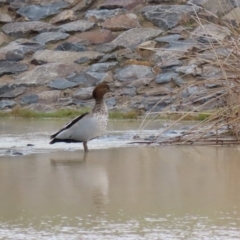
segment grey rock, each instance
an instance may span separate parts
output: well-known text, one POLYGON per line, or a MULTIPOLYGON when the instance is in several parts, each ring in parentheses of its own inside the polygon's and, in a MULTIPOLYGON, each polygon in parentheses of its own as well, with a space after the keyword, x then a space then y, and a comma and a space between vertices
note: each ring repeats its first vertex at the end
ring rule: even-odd
POLYGON ((9 42, 10 40, 10 39, 7 35, 2 32, 0 32, 0 46, 9 42))
POLYGON ((19 38, 27 36, 29 33, 34 32, 39 32, 54 31, 58 31, 60 28, 47 23, 37 21, 34 21, 30 22, 19 22, 9 23, 5 24, 2 28, 3 32, 10 36, 15 38, 19 38))
POLYGON ((114 16, 121 15, 119 14, 123 14, 127 11, 123 9, 118 9, 110 10, 102 9, 100 10, 88 10, 85 15, 85 18, 89 19, 93 19, 97 21, 104 21, 114 16))
POLYGON ((100 44, 94 47, 96 48, 93 48, 97 51, 105 53, 111 52, 117 48, 118 47, 108 43, 102 43, 104 44, 100 44))
POLYGON ((174 78, 173 81, 176 85, 176 86, 180 87, 184 84, 184 80, 180 77, 176 78, 174 78))
POLYGON ((133 47, 138 45, 143 42, 151 39, 157 36, 163 32, 163 31, 159 29, 145 28, 136 28, 125 31, 121 34, 114 40, 110 43, 114 46, 133 47))
POLYGON ((180 34, 171 34, 173 35, 162 36, 164 37, 160 37, 153 39, 157 42, 162 43, 168 43, 177 41, 183 38, 182 37, 180 34))
POLYGON ((187 17, 189 20, 192 14, 193 15, 197 12, 199 11, 199 7, 195 6, 185 5, 165 5, 161 4, 163 5, 149 6, 145 7, 142 9, 142 13, 145 18, 150 21, 155 25, 164 30, 170 29, 181 23, 182 19, 184 18, 186 22, 187 17))
POLYGON ((183 98, 187 98, 193 95, 201 94, 205 93, 206 95, 207 91, 205 88, 204 88, 196 86, 190 86, 188 87, 182 91, 182 96, 183 98))
POLYGON ((167 83, 171 82, 172 80, 177 79, 179 75, 176 73, 172 72, 168 72, 166 73, 162 73, 157 76, 156 81, 156 82, 160 84, 167 83))
POLYGON ((178 73, 181 73, 187 75, 197 76, 201 75, 202 71, 203 70, 196 65, 194 64, 190 64, 192 65, 178 67, 175 71, 178 73))
POLYGON ((53 104, 57 103, 60 97, 61 91, 57 90, 51 90, 49 91, 45 91, 38 94, 39 98, 39 103, 42 104, 53 104))
POLYGON ((54 42, 65 39, 69 36, 69 34, 60 32, 43 32, 45 33, 41 33, 33 38, 32 40, 36 42, 38 42, 38 43, 43 45, 48 43, 50 42, 54 42))
POLYGON ((142 86, 146 86, 150 84, 150 82, 154 79, 152 78, 141 78, 133 81, 128 85, 126 86, 131 87, 135 87, 137 88, 142 86))
POLYGON ((22 7, 26 6, 27 2, 24 0, 11 0, 7 2, 11 4, 9 6, 8 8, 9 10, 14 12, 22 7))
POLYGON ((105 100, 106 104, 108 107, 108 109, 112 109, 115 105, 116 107, 116 101, 115 97, 109 97, 111 98, 106 98, 105 100))
POLYGON ((63 1, 58 1, 53 3, 52 3, 41 6, 42 5, 29 5, 21 7, 17 12, 19 14, 24 17, 28 18, 30 20, 39 20, 55 14, 59 13, 59 10, 68 6, 69 5, 67 2, 63 1))
POLYGON ((114 31, 119 31, 128 30, 128 29, 141 27, 139 23, 137 15, 130 13, 131 14, 126 14, 113 17, 107 20, 103 23, 101 24, 103 28, 108 29, 114 31))
POLYGON ((178 41, 174 42, 170 42, 167 49, 169 51, 176 51, 178 54, 181 50, 181 52, 185 53, 185 51, 190 51, 194 48, 198 49, 205 48, 205 45, 203 48, 203 45, 196 41, 192 39, 188 39, 186 40, 178 41))
POLYGON ((7 52, 6 56, 6 60, 9 61, 20 61, 24 58, 24 54, 22 50, 18 49, 16 50, 15 50, 7 52))
POLYGON ((16 104, 17 103, 13 100, 1 100, 0 103, 0 110, 2 110, 6 108, 13 108, 16 104))
POLYGON ((117 62, 108 62, 104 63, 100 63, 92 64, 88 69, 88 71, 93 72, 97 72, 101 73, 106 72, 114 67, 119 63, 117 62))
POLYGON ((13 85, 9 84, 3 84, 5 85, 0 85, 0 94, 3 94, 10 91, 14 90, 15 88, 13 85))
POLYGON ((49 87, 53 89, 64 90, 64 89, 73 88, 77 86, 78 86, 78 84, 67 80, 65 79, 60 79, 62 78, 53 80, 49 83, 49 87))
POLYGON ((85 11, 93 5, 96 1, 94 0, 83 0, 81 1, 72 8, 72 10, 76 12, 85 11))
POLYGON ((52 62, 65 63, 72 63, 80 58, 86 57, 87 58, 91 60, 95 60, 100 59, 103 55, 104 54, 92 51, 79 52, 63 51, 62 51, 43 50, 41 51, 35 52, 32 59, 37 63, 37 62, 41 63, 42 62, 48 62, 48 63, 52 62))
POLYGON ((67 77, 68 80, 76 83, 82 86, 89 87, 95 85, 99 82, 99 79, 97 79, 91 75, 87 73, 83 72, 82 72, 78 74, 74 74, 73 76, 67 77))
MULTIPOLYGON (((230 0, 231 5, 234 7, 239 7, 240 5, 240 0, 230 0)), ((228 3, 230 2, 228 1, 227 1, 228 3)))
POLYGON ((73 102, 72 98, 68 97, 63 97, 65 98, 59 98, 59 99, 58 103, 62 106, 66 106, 75 105, 73 102))
POLYGON ((60 26, 62 30, 63 28, 63 31, 68 32, 77 32, 75 31, 80 32, 78 31, 82 32, 92 29, 94 27, 95 23, 84 20, 78 20, 73 22, 72 22, 61 25, 60 26))
POLYGON ((35 103, 37 104, 32 104, 24 108, 27 109, 37 112, 53 112, 57 110, 53 107, 45 104, 35 103))
POLYGON ((121 93, 120 95, 125 96, 123 95, 131 96, 132 96, 132 97, 136 95, 136 88, 132 87, 127 87, 129 88, 124 88, 121 93))
POLYGON ((94 104, 93 101, 89 101, 89 99, 87 99, 87 101, 76 98, 73 98, 71 101, 71 105, 77 105, 79 107, 83 107, 87 108, 85 107, 91 108, 93 105, 94 104))
POLYGON ((80 43, 75 43, 65 42, 57 46, 54 50, 59 51, 68 51, 79 52, 86 51, 87 49, 84 45, 80 43))
POLYGON ((220 83, 216 82, 218 83, 209 83, 205 85, 207 89, 208 88, 210 89, 222 87, 225 85, 223 83, 219 82, 220 83))
POLYGON ((38 103, 39 99, 39 96, 36 94, 28 94, 30 95, 26 95, 21 98, 20 103, 22 105, 29 105, 34 103, 38 103))
POLYGON ((200 42, 200 43, 207 44, 214 44, 218 43, 218 40, 215 38, 211 36, 205 35, 207 36, 202 36, 196 37, 196 40, 200 42))
POLYGON ((8 23, 12 22, 12 19, 8 14, 4 13, 0 13, 0 23, 8 23))
POLYGON ((53 80, 57 78, 64 78, 69 75, 69 74, 74 72, 78 73, 81 69, 78 65, 74 64, 53 63, 49 63, 51 64, 47 64, 40 66, 35 67, 33 70, 29 71, 21 76, 17 79, 15 84, 17 85, 21 85, 32 86, 48 84, 51 80, 53 80))
POLYGON ((154 75, 150 67, 137 65, 130 65, 123 68, 119 69, 118 70, 116 74, 115 74, 114 78, 120 81, 122 81, 135 80, 141 78, 153 78, 154 76, 154 75))
POLYGON ((239 6, 239 0, 220 0, 222 1, 220 2, 217 0, 189 0, 188 3, 190 4, 194 4, 203 7, 206 11, 210 12, 215 15, 221 16, 221 15, 226 13, 227 12, 228 12, 235 7, 239 6), (238 1, 238 3, 236 2, 238 1))
POLYGON ((72 10, 67 10, 63 11, 51 19, 50 22, 52 24, 63 22, 69 21, 73 21, 77 20, 77 17, 74 11, 72 10))
POLYGON ((205 24, 198 27, 192 32, 190 36, 191 38, 195 38, 199 39, 200 36, 206 36, 206 35, 210 38, 215 39, 219 41, 220 41, 224 40, 227 36, 231 35, 231 32, 229 28, 222 26, 210 23, 209 24, 205 24))
POLYGON ((23 72, 28 70, 28 65, 26 64, 14 62, 8 61, 1 61, 0 64, 0 76, 4 75, 5 74, 13 74, 23 72))
POLYGON ((166 107, 172 103, 174 99, 171 97, 167 98, 164 96, 162 97, 148 97, 144 99, 144 104, 146 111, 157 112, 161 111, 166 107))
POLYGON ((109 9, 124 8, 128 10, 130 10, 134 8, 145 1, 141 0, 117 0, 119 1, 113 0, 105 0, 100 6, 99 8, 102 9, 109 9))
POLYGON ((172 68, 172 69, 174 68, 182 65, 182 61, 181 61, 177 59, 169 59, 171 60, 161 62, 158 66, 161 67, 162 70, 166 70, 172 68))
POLYGON ((224 78, 222 70, 220 68, 208 65, 205 65, 202 69, 201 77, 198 78, 202 79, 211 80, 215 80, 219 79, 224 78))
POLYGON ((88 57, 82 57, 80 58, 75 60, 74 63, 81 64, 87 63, 91 61, 92 60, 88 57))
POLYGON ((181 58, 188 52, 193 50, 194 49, 198 49, 200 50, 207 46, 205 46, 194 40, 190 39, 181 41, 174 42, 170 42, 168 46, 164 48, 161 48, 157 51, 156 52, 152 58, 153 61, 158 63, 158 66, 162 66, 161 65, 173 60, 172 55, 176 56, 175 57, 174 60, 177 60, 181 58))
POLYGON ((180 3, 186 3, 187 0, 148 0, 148 3, 177 3, 175 4, 180 3))
POLYGON ((168 88, 160 86, 161 87, 154 88, 147 91, 146 90, 145 96, 162 96, 170 94, 171 92, 168 88))
POLYGON ((105 62, 108 61, 116 61, 117 59, 116 55, 113 53, 109 54, 105 54, 99 61, 99 63, 105 62))
POLYGON ((97 84, 98 83, 101 81, 103 81, 107 76, 108 78, 108 73, 94 72, 86 72, 87 75, 97 80, 97 84))
POLYGON ((198 66, 200 62, 200 64, 202 63, 206 63, 210 61, 208 60, 215 61, 216 61, 216 52, 218 57, 220 60, 223 55, 220 52, 220 55, 217 51, 217 49, 211 50, 213 49, 210 49, 198 54, 198 59, 193 59, 188 63, 193 64, 197 64, 198 66))
POLYGON ((89 87, 85 88, 81 88, 75 92, 73 93, 73 97, 77 99, 84 100, 88 100, 92 98, 92 92, 94 88, 95 87, 89 87))
POLYGON ((8 99, 14 98, 18 96, 19 96, 25 92, 26 88, 24 87, 20 87, 15 89, 0 95, 0 98, 10 98, 8 99))
POLYGON ((22 60, 26 54, 29 54, 41 49, 43 49, 43 47, 42 45, 32 41, 25 39, 19 39, 9 43, 9 44, 1 48, 0 49, 0 56, 1 60, 18 61, 22 60))

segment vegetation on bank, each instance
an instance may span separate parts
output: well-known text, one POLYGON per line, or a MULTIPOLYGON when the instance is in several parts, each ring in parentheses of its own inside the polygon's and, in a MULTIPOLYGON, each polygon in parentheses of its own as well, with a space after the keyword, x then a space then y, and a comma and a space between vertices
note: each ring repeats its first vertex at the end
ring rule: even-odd
MULTIPOLYGON (((0 117, 10 117, 33 118, 73 118, 82 114, 90 110, 88 108, 76 109, 60 109, 53 112, 40 112, 27 109, 17 108, 15 108, 9 111, 1 111, 0 113, 0 117)), ((146 115, 139 112, 133 110, 125 112, 119 111, 114 110, 109 112, 109 118, 112 119, 136 119, 144 117, 146 115)), ((200 121, 204 120, 212 114, 207 112, 202 112, 200 113, 192 113, 187 116, 186 116, 181 120, 188 121, 200 121)), ((169 120, 176 120, 180 117, 185 113, 156 113, 156 118, 154 119, 169 120)), ((150 119, 150 115, 146 117, 150 119)), ((152 118, 152 113, 151 116, 152 118)))
MULTIPOLYGON (((88 108, 76 109, 60 109, 53 112, 40 112, 27 109, 17 108, 15 108, 9 111, 4 111, 0 112, 0 117, 11 117, 32 118, 73 118, 82 114, 89 111, 89 109, 88 108)), ((136 119, 139 117, 139 113, 135 111, 124 112, 116 111, 111 111, 108 116, 112 119, 136 119)))

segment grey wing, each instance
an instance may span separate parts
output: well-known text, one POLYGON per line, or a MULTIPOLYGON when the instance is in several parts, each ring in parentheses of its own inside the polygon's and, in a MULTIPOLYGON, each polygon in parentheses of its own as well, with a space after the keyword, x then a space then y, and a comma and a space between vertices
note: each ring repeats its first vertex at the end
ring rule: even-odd
POLYGON ((58 134, 74 125, 76 123, 83 118, 89 114, 88 112, 86 113, 85 113, 75 118, 69 122, 62 128, 57 132, 49 137, 52 139, 55 138, 58 134))
POLYGON ((80 120, 76 122, 69 127, 65 129, 64 129, 55 136, 55 138, 60 139, 70 139, 82 142, 86 142, 94 138, 98 137, 99 133, 99 124, 98 119, 93 116, 92 114, 88 114, 80 119, 80 120))

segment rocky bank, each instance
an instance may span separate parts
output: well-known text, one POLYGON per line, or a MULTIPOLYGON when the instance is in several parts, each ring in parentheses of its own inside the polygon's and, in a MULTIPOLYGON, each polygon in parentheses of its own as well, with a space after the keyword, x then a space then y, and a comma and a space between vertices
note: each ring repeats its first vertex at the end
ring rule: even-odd
MULTIPOLYGON (((185 99, 194 93, 198 100, 192 98, 181 110, 193 110, 198 106, 211 98, 211 104, 206 104, 203 109, 211 109, 225 103, 220 103, 214 94, 208 94, 214 89, 219 89, 218 93, 222 91, 222 85, 218 82, 223 78, 221 68, 212 64, 215 58, 211 48, 210 40, 224 40, 232 33, 225 25, 214 25, 221 19, 230 20, 238 24, 239 18, 235 16, 240 14, 240 0, 117 0, 0 0, 0 22, 2 31, 0 33, 0 110, 8 110, 17 106, 40 111, 53 111, 60 108, 77 108, 91 106, 93 102, 90 98, 92 90, 97 83, 104 81, 109 83, 113 91, 107 98, 107 103, 110 109, 125 111, 134 110, 143 112, 151 110, 156 105, 153 111, 160 111, 167 106, 171 106, 171 110, 176 111, 180 109, 177 105, 171 105, 179 98, 178 89, 183 89, 180 99, 185 99), (205 20, 203 27, 196 23, 197 15, 205 20), (203 98, 199 101, 200 94, 207 95, 209 99, 203 98), (201 53, 201 61, 194 56, 201 53)), ((228 50, 217 44, 216 50, 220 56, 225 57, 229 54, 228 50)))

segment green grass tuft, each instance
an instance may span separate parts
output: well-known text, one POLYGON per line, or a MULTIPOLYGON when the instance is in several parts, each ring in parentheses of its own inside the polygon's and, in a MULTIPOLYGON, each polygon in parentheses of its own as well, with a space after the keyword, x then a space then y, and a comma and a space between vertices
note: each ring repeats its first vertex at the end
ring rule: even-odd
POLYGON ((7 112, 0 112, 0 117, 13 117, 32 118, 58 118, 75 117, 88 111, 89 110, 85 108, 80 110, 70 109, 62 109, 52 112, 38 112, 26 109, 16 108, 12 110, 7 112))
POLYGON ((136 119, 140 116, 139 115, 136 111, 123 112, 117 111, 113 111, 109 113, 109 118, 112 119, 136 119))
MULTIPOLYGON (((73 109, 63 109, 57 110, 53 112, 37 112, 32 110, 19 108, 15 108, 9 111, 4 111, 0 112, 0 117, 11 117, 32 118, 73 118, 82 114, 89 111, 89 109, 87 108, 82 108, 81 110, 73 109)), ((137 119, 139 115, 138 113, 134 111, 124 112, 117 111, 113 111, 109 113, 109 118, 112 119, 137 119)))

